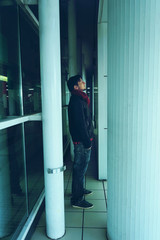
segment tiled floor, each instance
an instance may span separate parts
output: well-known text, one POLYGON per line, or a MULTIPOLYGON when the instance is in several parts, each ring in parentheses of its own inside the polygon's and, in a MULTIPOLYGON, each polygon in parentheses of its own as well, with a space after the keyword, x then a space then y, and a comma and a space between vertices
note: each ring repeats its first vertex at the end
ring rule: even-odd
MULTIPOLYGON (((87 173, 86 178, 86 188, 92 190, 93 190, 93 194, 86 197, 86 201, 87 200, 94 204, 94 208, 88 210, 84 210, 72 208, 70 204, 71 190, 71 185, 72 175, 71 177, 72 161, 67 162, 67 169, 64 174, 65 200, 65 221, 66 231, 65 235, 60 239, 65 240, 106 240, 106 235, 107 207, 106 209, 107 201, 106 202, 107 194, 107 181, 100 181, 96 180, 97 171, 95 170, 97 169, 95 161, 93 154, 91 160, 87 173)), ((48 239, 45 232, 45 212, 43 212, 39 222, 35 231, 32 236, 31 240, 46 240, 48 239)))

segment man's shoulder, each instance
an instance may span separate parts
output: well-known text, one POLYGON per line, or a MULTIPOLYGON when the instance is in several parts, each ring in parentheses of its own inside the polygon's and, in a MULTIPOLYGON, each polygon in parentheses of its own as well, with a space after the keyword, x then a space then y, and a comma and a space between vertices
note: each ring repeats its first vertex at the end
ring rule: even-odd
POLYGON ((83 98, 82 100, 79 96, 73 95, 72 95, 70 99, 69 106, 69 108, 72 108, 70 109, 75 108, 83 108, 85 103, 84 104, 83 98))
POLYGON ((75 95, 71 95, 70 102, 77 103, 77 102, 81 102, 82 100, 79 96, 75 95))

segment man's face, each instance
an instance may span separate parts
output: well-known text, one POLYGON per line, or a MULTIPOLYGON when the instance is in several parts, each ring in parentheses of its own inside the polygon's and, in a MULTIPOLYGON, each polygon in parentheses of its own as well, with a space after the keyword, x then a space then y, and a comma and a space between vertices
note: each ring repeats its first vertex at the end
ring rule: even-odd
POLYGON ((84 91, 86 89, 86 85, 84 81, 83 81, 81 77, 79 83, 78 81, 78 86, 75 86, 75 90, 76 89, 80 91, 84 91))

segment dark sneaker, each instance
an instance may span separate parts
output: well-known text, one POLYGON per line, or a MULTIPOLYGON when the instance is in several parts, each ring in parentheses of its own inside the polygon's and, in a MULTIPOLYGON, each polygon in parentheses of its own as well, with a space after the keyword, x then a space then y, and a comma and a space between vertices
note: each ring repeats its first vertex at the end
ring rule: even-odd
POLYGON ((90 190, 84 189, 84 195, 91 195, 93 192, 90 190))
POLYGON ((90 203, 84 200, 83 200, 81 201, 80 201, 74 204, 72 204, 72 207, 83 209, 89 209, 93 208, 93 204, 90 203))

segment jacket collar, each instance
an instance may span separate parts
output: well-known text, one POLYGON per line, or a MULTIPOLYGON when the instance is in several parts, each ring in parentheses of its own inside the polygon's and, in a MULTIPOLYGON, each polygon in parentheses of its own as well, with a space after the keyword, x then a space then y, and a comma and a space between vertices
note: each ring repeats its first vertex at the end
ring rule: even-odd
POLYGON ((76 95, 81 97, 83 100, 87 102, 88 106, 90 105, 90 100, 87 95, 87 94, 81 91, 77 90, 73 90, 71 93, 72 95, 76 95))

